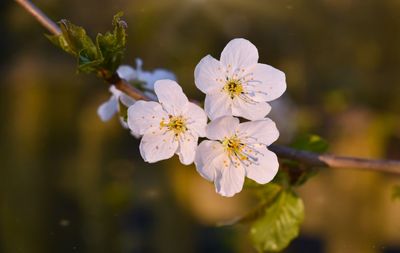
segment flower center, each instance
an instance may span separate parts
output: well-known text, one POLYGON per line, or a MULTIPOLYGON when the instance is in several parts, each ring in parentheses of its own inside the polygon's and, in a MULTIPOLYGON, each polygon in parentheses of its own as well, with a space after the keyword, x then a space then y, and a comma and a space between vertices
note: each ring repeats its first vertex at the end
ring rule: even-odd
POLYGON ((235 79, 229 79, 224 86, 223 89, 224 90, 228 93, 232 100, 235 96, 238 96, 243 93, 243 88, 242 84, 239 80, 235 79))
POLYGON ((167 127, 168 129, 169 130, 174 132, 175 136, 177 136, 182 133, 183 133, 187 130, 186 123, 186 119, 181 116, 175 116, 169 115, 169 121, 167 124, 164 120, 164 118, 160 123, 160 127, 167 127))
POLYGON ((231 158, 238 159, 242 161, 247 160, 248 160, 248 158, 244 151, 245 147, 246 147, 240 140, 236 135, 231 136, 233 137, 225 138, 222 142, 222 144, 225 150, 231 158))
POLYGON ((230 164, 237 168, 237 167, 242 166, 246 167, 250 166, 254 164, 258 165, 259 156, 264 156, 261 152, 257 150, 257 144, 250 144, 245 141, 250 137, 244 137, 244 139, 240 139, 236 134, 230 137, 227 137, 222 140, 222 144, 227 154, 228 160, 224 159, 223 164, 225 168, 228 168, 230 164))

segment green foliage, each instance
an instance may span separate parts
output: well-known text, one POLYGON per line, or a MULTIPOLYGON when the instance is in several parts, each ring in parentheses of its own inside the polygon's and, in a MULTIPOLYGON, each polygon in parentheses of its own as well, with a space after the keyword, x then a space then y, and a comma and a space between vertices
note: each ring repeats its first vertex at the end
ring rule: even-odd
POLYGON ((103 64, 108 67, 106 69, 112 72, 112 73, 116 71, 121 62, 124 55, 127 39, 125 30, 127 26, 125 22, 120 20, 122 13, 119 13, 114 16, 113 23, 112 23, 114 28, 112 32, 107 32, 103 35, 104 34, 98 34, 96 38, 97 49, 103 60, 103 64))
POLYGON ((304 218, 304 206, 302 200, 290 190, 282 190, 262 211, 262 215, 252 223, 250 230, 250 236, 254 246, 259 252, 278 252, 286 248, 291 241, 298 236, 301 224, 304 218))
POLYGON ((392 190, 392 199, 395 200, 400 200, 400 185, 395 185, 392 190))
POLYGON ((318 135, 310 134, 306 134, 300 136, 293 142, 291 146, 296 149, 303 150, 320 153, 326 152, 329 146, 327 142, 319 136, 318 135))
POLYGON ((106 80, 111 79, 115 73, 117 68, 120 64, 124 55, 127 39, 127 35, 125 30, 127 26, 125 22, 121 20, 122 13, 117 13, 113 19, 113 32, 106 32, 104 35, 99 33, 96 37, 96 43, 88 36, 84 28, 73 24, 67 20, 61 20, 59 23, 62 33, 59 35, 47 36, 53 43, 68 53, 76 57, 78 65, 78 71, 86 73, 95 73, 106 80))

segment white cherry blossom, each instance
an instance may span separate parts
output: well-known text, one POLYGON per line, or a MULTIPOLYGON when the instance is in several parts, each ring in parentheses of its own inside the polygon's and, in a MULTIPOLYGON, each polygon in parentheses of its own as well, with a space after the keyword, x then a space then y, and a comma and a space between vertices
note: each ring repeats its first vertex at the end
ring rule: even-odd
MULTIPOLYGON (((121 108, 120 107, 120 102, 121 103, 127 108, 136 102, 131 98, 119 90, 113 85, 111 85, 109 89, 112 95, 108 101, 99 106, 97 112, 101 120, 105 122, 106 121, 110 120, 121 108)), ((124 119, 120 118, 121 123, 123 127, 127 128, 127 125, 124 119)))
POLYGON ((152 163, 170 158, 175 154, 179 155, 180 162, 186 165, 193 163, 198 141, 198 137, 205 137, 205 129, 207 122, 207 117, 203 109, 193 103, 189 102, 181 87, 175 81, 169 80, 160 80, 155 82, 154 89, 159 102, 138 101, 128 108, 128 125, 133 134, 138 135, 143 135, 140 145, 140 154, 146 162, 152 163))
POLYGON ((230 115, 242 117, 251 120, 256 120, 264 118, 270 112, 270 106, 267 102, 274 100, 281 96, 286 89, 285 73, 269 65, 258 63, 259 56, 257 48, 250 41, 241 38, 231 40, 222 51, 219 61, 209 55, 205 56, 197 65, 195 71, 195 84, 202 92, 206 94, 205 105, 205 111, 212 120, 225 115, 230 115))
POLYGON ((196 168, 200 175, 206 179, 214 182, 217 193, 223 196, 230 197, 241 191, 246 176, 260 184, 264 184, 270 182, 276 174, 279 166, 277 156, 266 148, 271 144, 279 137, 279 133, 274 122, 268 118, 260 120, 240 123, 238 118, 230 116, 223 116, 209 123, 206 129, 206 137, 210 139, 202 141, 198 147, 196 153, 195 161, 196 168))
MULTIPOLYGON (((141 87, 144 91, 146 95, 150 97, 155 99, 154 90, 154 83, 158 80, 164 79, 168 79, 175 80, 175 76, 172 72, 162 69, 156 69, 153 71, 143 71, 142 68, 143 63, 141 59, 136 59, 136 69, 135 69, 128 65, 122 65, 117 69, 117 73, 119 77, 129 82, 137 82, 141 87)), ((120 102, 127 108, 133 104, 134 104, 135 100, 134 100, 122 92, 117 89, 114 85, 111 85, 109 90, 112 94, 109 100, 100 105, 97 112, 99 116, 102 121, 107 121, 111 119, 115 114, 121 110, 120 106, 121 106, 120 102)), ((121 123, 123 127, 127 128, 127 124, 125 120, 120 118, 121 123)))

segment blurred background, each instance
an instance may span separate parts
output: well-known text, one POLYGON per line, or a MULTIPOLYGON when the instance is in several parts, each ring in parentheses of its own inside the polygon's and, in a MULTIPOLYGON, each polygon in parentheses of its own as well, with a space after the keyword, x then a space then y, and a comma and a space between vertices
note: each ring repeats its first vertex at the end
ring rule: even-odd
MULTIPOLYGON (((181 166, 176 158, 151 165, 143 163, 138 152, 138 141, 121 128, 117 118, 102 124, 96 113, 97 107, 109 97, 107 85, 93 76, 76 74, 74 60, 50 43, 43 35, 46 31, 29 15, 13 1, 0 1, 0 71, 1 75, 0 112, 0 252, 15 253, 80 252, 84 253, 199 252, 254 252, 248 240, 247 227, 241 226, 217 228, 215 224, 244 213, 253 207, 246 190, 233 198, 223 198, 214 193, 214 186, 200 177, 192 166, 181 166)), ((161 67, 173 71, 187 94, 200 100, 204 95, 194 87, 193 70, 199 60, 208 53, 218 58, 226 43, 233 38, 245 37, 259 48, 260 60, 284 71, 287 75, 288 91, 274 106, 272 115, 281 131, 280 143, 286 144, 299 133, 316 133, 330 141, 332 153, 365 157, 400 159, 400 0, 322 0, 318 1, 292 0, 112 0, 36 0, 36 4, 55 20, 66 18, 85 27, 93 35, 110 29, 112 16, 121 9, 129 26, 128 52, 125 62, 132 65, 137 57, 143 58, 145 71, 161 67)), ((391 188, 400 182, 399 177, 355 170, 334 170, 326 169, 298 190, 305 203, 306 217, 300 236, 285 252, 330 253, 400 253, 400 201, 391 201, 391 188)))

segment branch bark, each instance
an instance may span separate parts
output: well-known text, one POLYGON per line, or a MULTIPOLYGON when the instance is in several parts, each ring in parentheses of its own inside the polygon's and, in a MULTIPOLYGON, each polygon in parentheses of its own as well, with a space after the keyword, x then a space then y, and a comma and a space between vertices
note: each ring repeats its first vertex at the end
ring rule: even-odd
MULTIPOLYGON (((352 157, 339 156, 328 154, 319 154, 278 145, 270 145, 269 149, 277 154, 279 158, 284 158, 297 161, 311 166, 335 168, 351 168, 369 171, 374 171, 390 173, 400 175, 400 161, 394 160, 381 160, 367 159, 352 157)), ((27 0, 14 0, 19 4, 28 12, 50 32, 55 35, 61 34, 60 28, 39 9, 34 4, 27 0)), ((116 88, 120 90, 129 96, 136 100, 145 100, 147 101, 152 100, 142 92, 132 86, 124 80, 117 77, 109 84, 114 84, 116 88)))
POLYGON ((128 83, 128 82, 123 79, 118 78, 118 79, 114 84, 115 87, 129 96, 136 100, 141 100, 150 101, 151 99, 139 90, 134 87, 128 83))
POLYGON ((28 12, 43 26, 54 35, 57 35, 61 33, 61 31, 57 24, 54 22, 52 20, 30 1, 26 0, 14 0, 20 5, 28 12))
POLYGON ((382 160, 359 158, 356 157, 338 156, 330 154, 321 154, 300 150, 295 149, 283 146, 273 144, 269 146, 269 149, 277 154, 280 158, 284 158, 298 161, 311 166, 318 167, 325 167, 341 169, 349 168, 382 172, 390 173, 395 174, 400 174, 400 161, 396 160, 382 160))

